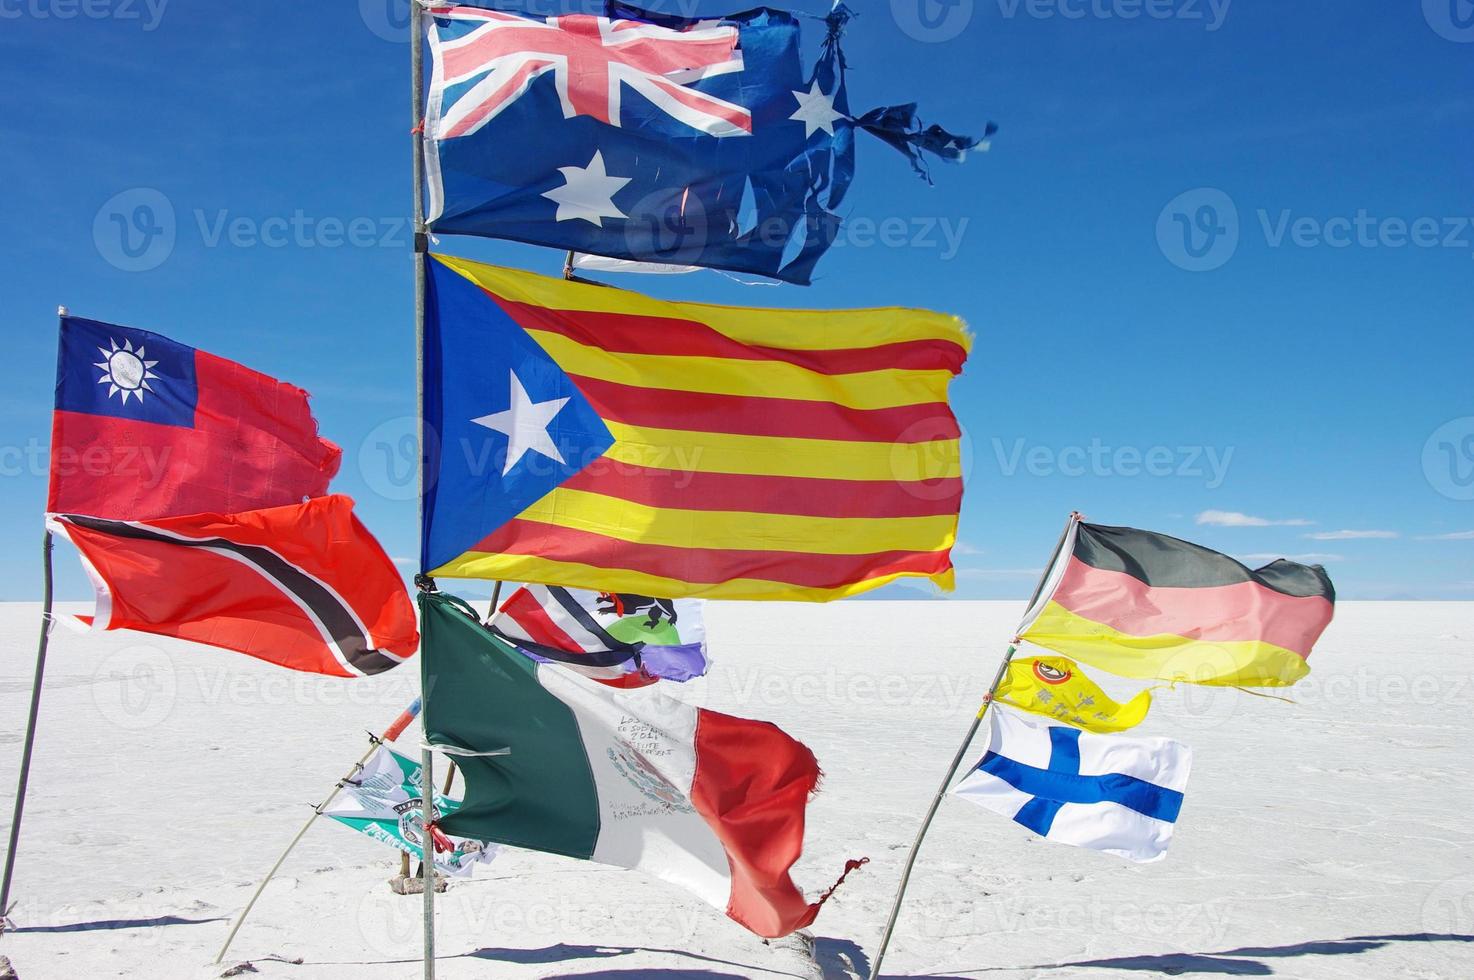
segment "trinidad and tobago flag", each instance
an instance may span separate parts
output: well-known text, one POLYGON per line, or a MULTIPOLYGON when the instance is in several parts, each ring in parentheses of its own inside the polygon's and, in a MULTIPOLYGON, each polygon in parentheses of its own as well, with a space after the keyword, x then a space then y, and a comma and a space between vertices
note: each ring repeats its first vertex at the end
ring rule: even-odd
POLYGON ((324 494, 339 465, 341 449, 319 437, 306 392, 224 359, 148 332, 74 317, 62 317, 54 411, 48 512, 134 520, 205 512, 230 513, 289 504, 324 494))
POLYGON ((83 620, 96 629, 131 629, 223 647, 297 670, 346 677, 370 675, 389 670, 413 654, 419 642, 414 611, 398 571, 378 543, 352 513, 352 499, 331 494, 298 504, 225 515, 209 513, 147 520, 118 520, 71 514, 51 514, 47 525, 78 548, 97 593, 96 615, 83 620))

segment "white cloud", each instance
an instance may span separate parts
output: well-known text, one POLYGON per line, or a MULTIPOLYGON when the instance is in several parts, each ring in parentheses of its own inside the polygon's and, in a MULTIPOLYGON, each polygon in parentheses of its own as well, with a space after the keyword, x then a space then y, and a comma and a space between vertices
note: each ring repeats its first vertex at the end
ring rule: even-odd
POLYGON ((397 565, 400 565, 413 567, 418 564, 418 559, 407 557, 401 557, 395 556, 391 558, 391 562, 397 565))
POLYGON ((1335 531, 1309 533, 1302 536, 1306 539, 1324 541, 1374 539, 1392 539, 1400 537, 1398 532, 1383 530, 1339 530, 1335 531))
POLYGON ((1268 563, 1281 558, 1300 563, 1315 563, 1336 561, 1337 562, 1345 560, 1342 555, 1329 553, 1310 552, 1306 553, 1289 555, 1270 553, 1259 553, 1240 556, 1243 561, 1268 563))
POLYGON ((953 555, 978 555, 983 554, 984 550, 962 540, 958 540, 952 547, 951 551, 953 555))
POLYGON ((1241 512, 1214 510, 1205 510, 1197 515, 1195 524, 1226 527, 1308 526, 1315 522, 1301 518, 1285 519, 1271 519, 1245 514, 1241 512))
POLYGON ((1462 540, 1474 540, 1474 530, 1454 532, 1436 535, 1424 535, 1417 538, 1419 540, 1441 540, 1445 541, 1462 540))

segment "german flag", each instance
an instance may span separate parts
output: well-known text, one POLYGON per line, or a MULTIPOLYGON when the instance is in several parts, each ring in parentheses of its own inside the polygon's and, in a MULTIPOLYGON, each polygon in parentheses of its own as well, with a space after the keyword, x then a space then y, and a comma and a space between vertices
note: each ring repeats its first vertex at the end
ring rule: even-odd
POLYGON ((1122 676, 1227 686, 1288 686, 1308 674, 1307 656, 1334 615, 1334 588, 1323 568, 1280 559, 1254 571, 1225 555, 1173 537, 1135 529, 1073 522, 1041 594, 1026 616, 1019 636, 1037 645, 1122 676))
POLYGON ((427 445, 422 567, 432 575, 502 579, 667 597, 825 601, 863 592, 908 575, 952 586, 951 558, 962 491, 958 424, 946 401, 949 381, 961 371, 971 341, 959 320, 938 313, 896 308, 837 312, 739 308, 658 301, 619 289, 549 278, 449 257, 427 258, 424 413, 427 445))

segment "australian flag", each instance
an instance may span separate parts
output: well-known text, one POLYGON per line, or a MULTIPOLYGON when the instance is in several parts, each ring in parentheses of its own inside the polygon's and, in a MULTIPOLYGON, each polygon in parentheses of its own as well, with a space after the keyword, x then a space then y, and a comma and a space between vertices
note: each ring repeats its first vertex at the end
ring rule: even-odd
POLYGON ((705 266, 808 284, 814 265, 835 238, 840 220, 836 212, 853 176, 854 128, 868 128, 916 160, 917 148, 954 160, 978 142, 917 124, 913 106, 879 108, 857 119, 850 114, 838 39, 849 13, 840 5, 827 19, 828 34, 814 71, 804 76, 799 51, 799 24, 790 13, 765 8, 714 19, 686 19, 610 2, 601 12, 542 17, 463 4, 430 7, 429 41, 434 65, 425 125, 430 225, 435 232, 504 238, 627 260, 705 266))

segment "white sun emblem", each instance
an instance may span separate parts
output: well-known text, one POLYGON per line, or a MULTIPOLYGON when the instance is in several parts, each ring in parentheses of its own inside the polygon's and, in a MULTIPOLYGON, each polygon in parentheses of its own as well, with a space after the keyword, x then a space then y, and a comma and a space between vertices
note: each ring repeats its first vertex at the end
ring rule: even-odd
POLYGON ((134 347, 126 337, 121 348, 116 340, 110 338, 110 349, 98 347, 105 360, 92 364, 103 372, 97 383, 109 385, 108 398, 120 394, 124 405, 131 396, 143 401, 145 391, 153 392, 147 381, 159 378, 150 370, 159 363, 155 360, 147 360, 144 346, 134 347))

